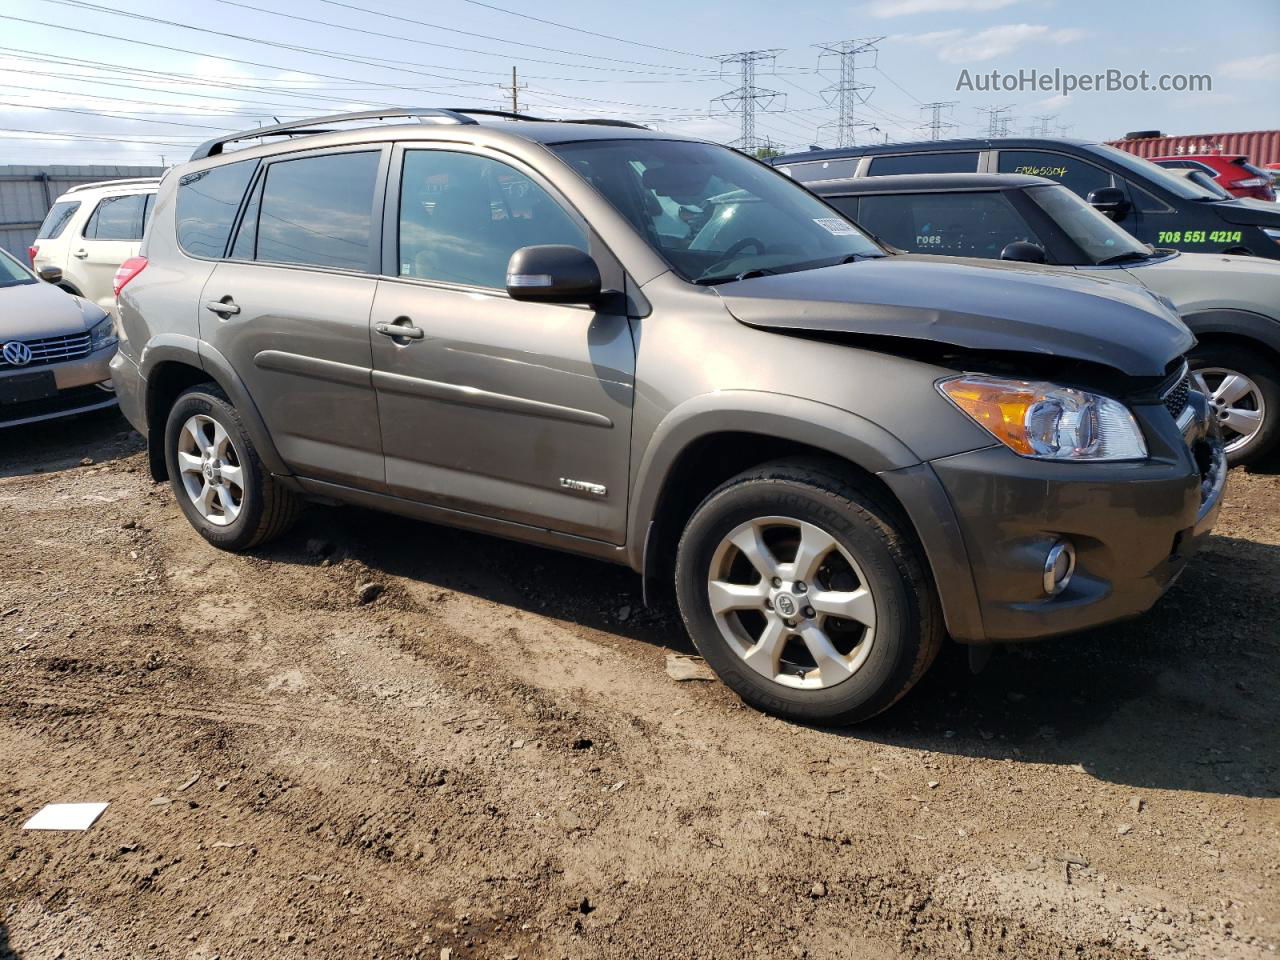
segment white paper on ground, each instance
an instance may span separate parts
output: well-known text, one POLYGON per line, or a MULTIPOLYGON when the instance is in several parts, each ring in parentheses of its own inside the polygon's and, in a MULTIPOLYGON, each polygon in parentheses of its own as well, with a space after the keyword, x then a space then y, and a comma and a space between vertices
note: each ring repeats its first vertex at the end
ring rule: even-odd
POLYGON ((23 829, 34 830, 55 830, 78 831, 87 830, 107 808, 108 803, 62 803, 46 805, 42 808, 24 824, 23 829))

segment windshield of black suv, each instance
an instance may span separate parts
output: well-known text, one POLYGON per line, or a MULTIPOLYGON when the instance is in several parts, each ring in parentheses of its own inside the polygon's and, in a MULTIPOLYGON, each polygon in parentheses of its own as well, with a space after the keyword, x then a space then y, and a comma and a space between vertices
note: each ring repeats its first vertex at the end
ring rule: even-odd
POLYGON ((1143 158, 1106 144, 1093 144, 1087 148, 1104 155, 1108 159, 1131 172, 1140 178, 1153 182, 1178 198, 1194 200, 1219 200, 1214 194, 1195 183, 1173 173, 1169 170, 1143 158))
POLYGON ((3 250, 0 250, 0 287, 5 287, 38 282, 36 278, 3 250))
POLYGON ((1118 263, 1126 260, 1137 261, 1149 258, 1153 252, 1150 246, 1141 242, 1115 223, 1105 217, 1068 188, 1060 185, 1026 187, 1025 192, 1085 254, 1093 264, 1118 263))
POLYGON ((715 283, 751 275, 789 272, 881 255, 885 252, 856 226, 796 183, 731 148, 696 142, 627 139, 559 144, 552 148, 607 199, 684 279, 700 283, 715 283))

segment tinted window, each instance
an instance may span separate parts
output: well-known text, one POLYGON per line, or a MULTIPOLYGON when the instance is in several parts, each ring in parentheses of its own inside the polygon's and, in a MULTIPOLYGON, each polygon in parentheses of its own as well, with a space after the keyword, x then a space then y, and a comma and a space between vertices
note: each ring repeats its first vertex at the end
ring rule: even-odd
POLYGON ((310 157, 274 163, 267 168, 259 215, 256 260, 303 264, 357 270, 369 269, 374 191, 380 157, 380 152, 362 152, 310 157))
POLYGON ((1066 154, 1040 151, 1000 150, 998 160, 999 172, 1038 176, 1057 181, 1082 197, 1086 197, 1092 190, 1112 186, 1112 180, 1109 173, 1086 161, 1066 154))
POLYGON ((863 196, 860 207, 860 222, 883 240, 911 252, 996 259, 1007 244, 1018 240, 1044 245, 1001 192, 944 193, 863 196))
POLYGON ((0 249, 0 287, 14 286, 21 284, 29 284, 38 282, 34 276, 26 270, 15 260, 7 254, 4 250, 0 249))
POLYGON ((260 179, 246 206, 236 238, 229 255, 233 259, 251 260, 255 258, 260 207, 264 180, 260 179))
POLYGON ((38 230, 37 239, 55 239, 60 236, 73 216, 80 206, 79 201, 63 201, 54 204, 38 230))
POLYGON ((705 283, 723 282, 751 272, 781 273, 835 264, 853 257, 878 257, 884 253, 856 227, 806 189, 735 150, 711 144, 694 142, 618 139, 561 144, 553 148, 633 225, 638 234, 685 279, 705 283))
POLYGON ((178 243, 183 250, 195 256, 219 258, 223 256, 232 225, 244 192, 257 164, 256 160, 246 160, 217 167, 185 176, 180 181, 176 205, 176 226, 178 243))
POLYGON ((412 150, 405 155, 401 188, 399 222, 399 272, 402 276, 505 289, 508 260, 518 248, 537 244, 566 244, 587 251, 587 236, 582 229, 544 189, 511 167, 488 157, 443 151, 412 150))
POLYGON ((971 173, 977 171, 979 155, 977 151, 955 152, 923 153, 918 154, 894 156, 877 156, 871 160, 868 176, 878 176, 905 174, 938 173, 971 173))
POLYGON ((854 176, 860 158, 855 157, 846 159, 837 159, 789 164, 780 168, 796 180, 802 182, 848 178, 854 176))
POLYGON ((1178 198, 1189 199, 1201 199, 1214 196, 1202 187, 1175 174, 1146 159, 1105 144, 1094 144, 1084 148, 1132 173, 1135 177, 1149 184, 1154 184, 1178 198))
POLYGON ((125 196, 105 197, 100 201, 86 225, 83 236, 87 239, 100 240, 136 241, 142 239, 147 194, 135 194, 125 196))

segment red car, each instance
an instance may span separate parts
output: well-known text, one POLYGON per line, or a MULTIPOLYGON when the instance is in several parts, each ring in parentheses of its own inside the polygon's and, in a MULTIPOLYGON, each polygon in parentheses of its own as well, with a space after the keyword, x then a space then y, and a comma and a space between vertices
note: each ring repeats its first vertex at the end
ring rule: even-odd
POLYGON ((1217 154, 1186 154, 1177 156, 1156 157, 1150 158, 1152 162, 1168 168, 1201 170, 1234 197, 1249 197, 1269 201, 1276 201, 1276 193, 1271 176, 1265 171, 1250 163, 1245 155, 1217 154))

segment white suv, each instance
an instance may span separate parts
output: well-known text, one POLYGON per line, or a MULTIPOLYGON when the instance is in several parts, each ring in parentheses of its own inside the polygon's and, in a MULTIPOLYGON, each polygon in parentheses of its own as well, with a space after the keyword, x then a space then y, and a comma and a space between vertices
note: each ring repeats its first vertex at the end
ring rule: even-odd
POLYGON ((89 299, 111 314, 115 315, 114 275, 124 260, 137 255, 159 182, 158 177, 101 182, 74 187, 60 196, 48 213, 29 252, 32 267, 38 272, 51 266, 63 271, 59 286, 71 293, 89 299))

